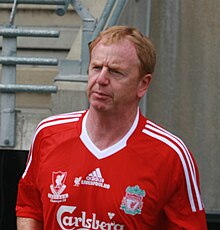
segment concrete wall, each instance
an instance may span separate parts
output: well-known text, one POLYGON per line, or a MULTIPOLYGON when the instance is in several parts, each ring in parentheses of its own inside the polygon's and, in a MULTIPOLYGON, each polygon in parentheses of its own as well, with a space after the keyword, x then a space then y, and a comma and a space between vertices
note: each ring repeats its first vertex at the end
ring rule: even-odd
POLYGON ((156 0, 152 1, 151 22, 151 29, 150 33, 153 40, 156 45, 158 58, 156 71, 154 77, 148 96, 148 117, 161 124, 182 138, 187 145, 192 151, 198 163, 200 173, 202 194, 204 203, 207 210, 220 210, 220 141, 220 77, 220 30, 220 0, 210 0, 163 0, 165 1, 156 0))
POLYGON ((219 67, 220 59, 220 0, 210 0, 152 0, 154 1, 143 0, 139 1, 129 1, 119 23, 136 26, 143 32, 148 32, 156 47, 157 51, 157 64, 155 74, 147 96, 147 117, 148 117, 169 130, 181 138, 194 154, 200 171, 201 189, 204 204, 207 211, 220 211, 220 165, 220 144, 219 140, 220 134, 220 65, 219 67), (150 16, 143 12, 148 12, 147 6, 149 2, 151 5, 150 16))

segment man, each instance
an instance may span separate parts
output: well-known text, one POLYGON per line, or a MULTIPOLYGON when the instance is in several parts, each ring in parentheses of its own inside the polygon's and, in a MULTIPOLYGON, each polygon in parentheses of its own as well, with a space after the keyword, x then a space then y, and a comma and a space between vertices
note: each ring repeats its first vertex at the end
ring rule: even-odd
POLYGON ((33 229, 106 229, 110 230, 117 229, 141 230, 146 229, 182 229, 203 230, 207 229, 204 209, 199 192, 199 178, 197 166, 192 155, 181 140, 164 129, 142 116, 138 106, 140 100, 146 92, 151 81, 156 59, 154 46, 149 39, 141 34, 134 28, 123 26, 114 26, 102 32, 90 45, 90 59, 88 75, 88 86, 87 90, 90 107, 87 111, 75 112, 51 117, 41 122, 38 127, 32 144, 26 169, 20 181, 17 204, 18 230, 33 229))

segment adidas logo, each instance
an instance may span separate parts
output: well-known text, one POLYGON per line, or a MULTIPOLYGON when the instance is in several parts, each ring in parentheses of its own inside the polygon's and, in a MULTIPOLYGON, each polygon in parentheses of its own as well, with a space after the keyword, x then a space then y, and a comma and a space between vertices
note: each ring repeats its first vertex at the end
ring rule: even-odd
POLYGON ((89 173, 87 177, 86 176, 85 180, 80 177, 76 177, 74 181, 75 183, 75 185, 73 186, 86 185, 100 187, 107 189, 110 189, 110 184, 104 183, 104 178, 102 176, 100 168, 96 168, 93 172, 89 173))
POLYGON ((96 181, 101 183, 105 181, 104 180, 101 173, 100 168, 96 168, 95 170, 86 177, 86 180, 92 181, 96 181))

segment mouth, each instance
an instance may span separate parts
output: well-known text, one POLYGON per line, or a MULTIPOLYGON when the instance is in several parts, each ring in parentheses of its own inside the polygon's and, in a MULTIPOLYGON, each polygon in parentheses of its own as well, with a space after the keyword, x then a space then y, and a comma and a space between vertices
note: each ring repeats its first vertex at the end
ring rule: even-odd
POLYGON ((101 99, 105 99, 109 97, 110 97, 109 94, 97 91, 93 91, 92 93, 96 98, 101 99))

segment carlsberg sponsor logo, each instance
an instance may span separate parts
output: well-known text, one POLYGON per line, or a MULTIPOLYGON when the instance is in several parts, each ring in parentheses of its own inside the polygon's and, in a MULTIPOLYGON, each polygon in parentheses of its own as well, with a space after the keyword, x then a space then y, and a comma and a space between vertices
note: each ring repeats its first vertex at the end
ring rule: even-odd
POLYGON ((98 220, 95 213, 93 213, 91 217, 86 217, 86 212, 82 211, 81 216, 77 217, 74 216, 73 213, 77 207, 73 206, 65 206, 63 205, 58 209, 57 214, 57 220, 59 225, 62 230, 85 229, 93 229, 112 230, 122 230, 124 229, 124 225, 117 224, 113 221, 109 220, 109 222, 106 222, 98 220))

